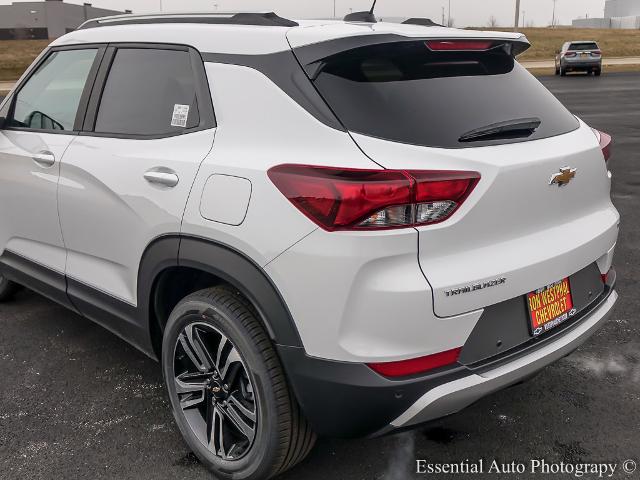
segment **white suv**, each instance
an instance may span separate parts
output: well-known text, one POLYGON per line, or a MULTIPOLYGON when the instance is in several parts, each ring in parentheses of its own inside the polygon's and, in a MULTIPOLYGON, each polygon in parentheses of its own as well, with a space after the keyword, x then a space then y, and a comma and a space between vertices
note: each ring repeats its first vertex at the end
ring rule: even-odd
POLYGON ((193 15, 121 16, 92 21, 54 42, 35 62, 0 108, 0 237, 1 299, 7 299, 22 284, 99 323, 160 362, 178 427, 197 456, 221 478, 258 479, 274 476, 305 458, 317 435, 351 437, 378 435, 418 425, 458 411, 485 395, 520 381, 577 348, 602 325, 617 300, 612 260, 620 218, 610 199, 610 137, 593 130, 571 114, 514 59, 530 46, 522 34, 481 32, 408 24, 285 20, 273 14, 193 15))

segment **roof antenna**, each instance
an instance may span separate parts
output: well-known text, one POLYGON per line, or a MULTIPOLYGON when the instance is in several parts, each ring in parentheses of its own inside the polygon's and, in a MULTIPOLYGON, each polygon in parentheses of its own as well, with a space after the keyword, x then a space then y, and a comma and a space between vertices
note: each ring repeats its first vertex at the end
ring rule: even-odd
POLYGON ((374 14, 375 7, 378 0, 374 0, 371 8, 369 11, 355 12, 349 14, 344 17, 344 21, 349 22, 374 23, 377 23, 377 20, 374 14))

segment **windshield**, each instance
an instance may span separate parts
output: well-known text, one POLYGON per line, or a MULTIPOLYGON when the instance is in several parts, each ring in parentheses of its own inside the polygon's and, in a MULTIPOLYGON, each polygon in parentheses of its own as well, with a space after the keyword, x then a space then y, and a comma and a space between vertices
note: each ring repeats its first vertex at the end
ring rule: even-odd
POLYGON ((432 52, 423 41, 411 41, 361 47, 343 52, 325 59, 315 81, 315 85, 341 121, 350 131, 380 138, 417 145, 448 148, 501 144, 556 136, 577 129, 578 122, 551 93, 502 49, 479 52, 432 52), (529 129, 527 135, 513 134, 480 138, 472 144, 460 140, 469 132, 498 123, 518 121, 533 118, 540 120, 539 128, 529 129))

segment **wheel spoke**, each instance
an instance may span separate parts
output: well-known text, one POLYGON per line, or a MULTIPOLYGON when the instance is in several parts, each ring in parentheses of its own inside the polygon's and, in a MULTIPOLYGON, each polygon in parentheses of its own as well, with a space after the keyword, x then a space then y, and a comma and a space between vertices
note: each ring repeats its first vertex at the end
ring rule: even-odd
POLYGON ((193 374, 185 373, 175 378, 176 391, 180 399, 180 404, 182 409, 186 409, 201 403, 205 398, 205 391, 209 376, 198 373, 199 374, 193 374))
POLYGON ((213 429, 211 434, 212 438, 215 438, 214 445, 211 445, 216 453, 223 458, 227 458, 227 453, 225 448, 224 435, 224 415, 216 404, 213 409, 214 413, 213 429))
POLYGON ((213 399, 207 394, 206 403, 206 411, 205 415, 206 429, 207 445, 211 446, 213 435, 215 428, 215 417, 214 410, 215 406, 213 403, 213 399))
POLYGON ((221 376, 222 378, 221 365, 222 359, 224 352, 225 348, 229 342, 228 341, 228 340, 225 336, 221 334, 221 338, 218 347, 216 355, 215 366, 218 372, 221 376))
POLYGON ((199 332, 195 329, 194 325, 190 325, 185 328, 184 334, 182 337, 181 342, 187 354, 197 368, 201 371, 209 371, 212 367, 212 362, 210 356, 201 340, 199 332))
POLYGON ((241 403, 241 401, 236 398, 235 394, 233 394, 228 398, 229 405, 231 405, 241 412, 241 413, 255 423, 256 418, 255 405, 254 406, 254 411, 250 410, 241 403))
POLYGON ((221 410, 224 414, 230 421, 233 426, 250 442, 252 442, 255 436, 255 428, 248 424, 242 417, 238 412, 237 406, 229 404, 228 403, 226 408, 222 408, 221 410))
POLYGON ((220 368, 219 372, 222 379, 229 382, 227 375, 229 372, 231 366, 235 363, 243 363, 236 349, 232 348, 229 352, 222 367, 220 368))

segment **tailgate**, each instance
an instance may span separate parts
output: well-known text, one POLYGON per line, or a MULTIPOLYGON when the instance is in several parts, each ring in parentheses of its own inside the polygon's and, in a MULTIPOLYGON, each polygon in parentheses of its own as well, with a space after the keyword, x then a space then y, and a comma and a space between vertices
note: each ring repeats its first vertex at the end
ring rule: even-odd
POLYGON ((437 186, 432 192, 440 202, 424 203, 427 211, 445 204, 459 208, 441 223, 419 225, 419 262, 432 288, 435 314, 444 317, 476 310, 525 294, 568 277, 603 257, 616 242, 619 217, 610 200, 610 180, 599 142, 591 129, 571 114, 544 86, 513 59, 520 45, 510 40, 444 38, 433 39, 397 39, 371 44, 333 45, 330 55, 310 64, 305 58, 317 58, 318 47, 295 49, 316 87, 366 155, 385 169, 478 172, 481 179, 468 198, 440 198, 437 186), (561 175, 563 185, 549 182, 556 175, 561 175))
POLYGON ((563 135, 538 141, 475 149, 445 150, 406 145, 355 135, 355 139, 362 149, 377 162, 389 168, 426 169, 473 170, 481 173, 480 183, 455 215, 443 223, 419 228, 419 260, 423 271, 433 290, 435 313, 439 316, 451 316, 478 309, 522 295, 571 275, 599 259, 613 246, 617 238, 619 216, 610 200, 610 182, 598 143, 590 128, 583 124, 579 130, 563 135), (552 175, 565 166, 576 168, 576 176, 567 186, 549 185, 552 175))

